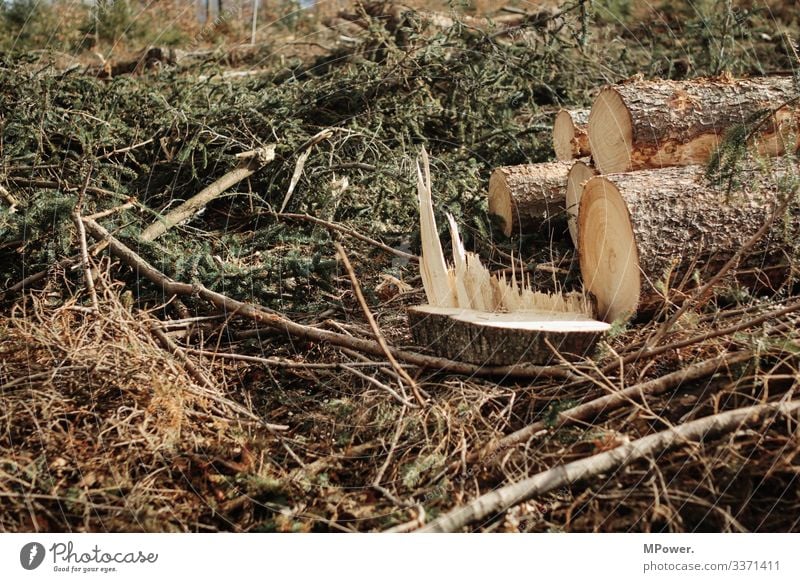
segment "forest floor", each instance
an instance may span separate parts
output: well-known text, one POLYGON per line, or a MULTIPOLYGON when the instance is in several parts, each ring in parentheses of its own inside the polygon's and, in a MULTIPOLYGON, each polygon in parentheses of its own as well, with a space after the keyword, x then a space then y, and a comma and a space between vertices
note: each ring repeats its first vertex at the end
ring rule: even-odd
POLYGON ((351 18, 308 23, 253 50, 218 48, 189 63, 141 60, 132 73, 112 75, 96 65, 65 66, 62 56, 30 51, 0 54, 0 531, 413 531, 425 526, 482 531, 800 531, 800 427, 790 409, 800 374, 799 293, 793 278, 778 289, 754 291, 725 283, 691 304, 676 322, 669 296, 660 314, 616 326, 597 352, 572 364, 494 370, 432 360, 410 337, 404 308, 425 302, 416 261, 419 244, 415 163, 422 146, 430 152, 435 210, 454 214, 469 246, 493 269, 508 268, 512 252, 540 289, 580 289, 581 282, 564 217, 555 217, 536 232, 505 238, 487 214, 486 188, 492 167, 553 159, 550 131, 554 114, 561 106, 588 106, 599 87, 637 75, 678 79, 729 72, 743 76, 796 70, 797 13, 753 2, 666 3, 664 11, 639 2, 574 2, 529 11, 523 24, 510 31, 444 10, 452 22, 434 25, 429 15, 372 4, 350 9, 351 18), (175 207, 236 168, 254 170, 194 216, 150 241, 141 233, 175 207), (380 329, 423 394, 421 403, 379 347, 335 242, 340 242, 380 329), (481 496, 523 482, 522 493, 482 514, 468 508, 454 521, 452 512, 481 496), (579 417, 572 408, 608 395, 619 395, 579 417), (244 159, 236 154, 272 151, 275 159, 244 159))

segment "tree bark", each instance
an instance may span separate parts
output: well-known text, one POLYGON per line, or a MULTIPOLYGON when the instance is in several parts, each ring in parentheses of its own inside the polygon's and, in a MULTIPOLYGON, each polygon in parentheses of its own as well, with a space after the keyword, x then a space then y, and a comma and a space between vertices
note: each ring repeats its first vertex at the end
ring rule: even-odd
POLYGON ((501 167, 494 170, 490 178, 488 196, 489 212, 498 216, 503 220, 503 231, 506 236, 516 233, 524 233, 541 227, 544 222, 560 217, 564 217, 567 177, 571 164, 567 162, 558 161, 527 165, 501 167))
POLYGON ((583 109, 571 110, 561 109, 556 116, 553 128, 553 144, 557 159, 561 161, 571 161, 578 158, 587 157, 591 154, 588 132, 589 109, 583 109))
POLYGON ((755 135, 755 144, 760 154, 775 156, 797 149, 797 138, 788 134, 797 131, 800 120, 800 104, 796 100, 798 95, 791 77, 774 76, 765 78, 735 79, 725 77, 684 81, 634 81, 604 88, 594 102, 588 123, 588 132, 595 163, 602 174, 645 169, 706 163, 724 138, 727 129, 742 124, 753 129, 766 116, 755 135))
MULTIPOLYGON (((729 193, 726 186, 712 183, 701 166, 676 167, 594 177, 583 188, 579 214, 578 245, 581 271, 586 289, 596 298, 599 317, 607 321, 629 318, 636 312, 663 300, 667 289, 697 286, 704 275, 711 276, 743 246, 769 220, 790 179, 796 183, 787 189, 794 193, 799 169, 796 160, 779 157, 767 168, 752 161, 739 171, 740 188, 729 193)), ((784 216, 778 217, 764 237, 751 250, 748 261, 739 265, 753 267, 731 274, 742 283, 760 286, 774 284, 785 274, 786 253, 796 256, 796 233, 800 220, 796 201, 784 216)), ((680 301, 680 293, 675 293, 669 300, 680 301)))
POLYGON ((430 306, 416 306, 408 309, 409 323, 416 343, 441 357, 483 365, 509 365, 523 363, 551 364, 557 356, 547 343, 568 359, 573 359, 590 354, 599 338, 608 330, 608 325, 576 314, 520 312, 510 313, 495 313, 453 308, 437 308, 430 306))

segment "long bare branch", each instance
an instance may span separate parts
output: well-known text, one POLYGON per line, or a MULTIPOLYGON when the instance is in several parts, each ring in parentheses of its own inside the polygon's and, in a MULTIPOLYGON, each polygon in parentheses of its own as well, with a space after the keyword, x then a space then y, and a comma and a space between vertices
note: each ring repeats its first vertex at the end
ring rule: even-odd
POLYGON ((638 460, 686 443, 701 441, 737 430, 743 426, 751 426, 768 421, 780 415, 796 415, 800 410, 800 401, 789 401, 776 404, 766 404, 733 410, 695 420, 627 443, 608 451, 553 468, 481 496, 466 505, 456 508, 419 530, 423 532, 457 532, 470 524, 490 517, 524 501, 561 487, 583 481, 601 474, 611 472, 638 460))

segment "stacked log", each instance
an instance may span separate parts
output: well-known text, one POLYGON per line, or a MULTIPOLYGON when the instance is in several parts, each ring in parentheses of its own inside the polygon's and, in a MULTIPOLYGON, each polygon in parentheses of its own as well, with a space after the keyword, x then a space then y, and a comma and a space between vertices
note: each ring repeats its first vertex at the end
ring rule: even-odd
MULTIPOLYGON (((585 289, 596 298, 599 318, 609 321, 626 318, 664 302, 673 303, 682 296, 675 288, 687 289, 707 279, 740 250, 772 215, 800 172, 794 153, 800 148, 800 97, 792 78, 783 76, 743 79, 727 77, 678 81, 635 79, 602 89, 595 99, 584 130, 585 110, 561 110, 554 119, 553 140, 558 162, 496 169, 489 183, 489 210, 506 219, 505 235, 531 233, 565 209, 571 237, 577 247, 585 289), (748 161, 739 164, 736 188, 710 180, 705 169, 720 147, 737 141, 748 161)), ((789 231, 800 227, 795 206, 789 204, 789 217, 776 217, 770 232, 748 250, 750 257, 737 272, 758 264, 761 276, 749 279, 774 284, 784 273, 785 256, 794 252, 792 237, 778 236, 779 224, 789 231)))
POLYGON ((581 170, 592 168, 587 126, 590 113, 587 109, 562 109, 556 115, 553 128, 553 145, 558 161, 496 168, 490 177, 488 191, 489 213, 501 219, 503 233, 507 236, 532 232, 540 229, 543 222, 552 222, 564 217, 568 219, 569 232, 572 240, 576 240, 577 203, 579 196, 571 195, 568 186, 568 176, 579 159, 581 170))
MULTIPOLYGON (((604 175, 592 178, 584 185, 580 209, 579 242, 580 267, 586 289, 597 301, 598 316, 607 321, 628 319, 638 311, 650 311, 653 300, 663 304, 669 289, 681 288, 685 291, 718 272, 723 265, 754 236, 780 205, 779 186, 794 181, 800 185, 800 169, 795 159, 777 158, 768 168, 752 161, 739 171, 743 188, 730 193, 726 183, 718 184, 709 179, 703 166, 680 166, 604 175)), ((759 269, 762 283, 775 283, 775 276, 784 273, 785 251, 790 251, 795 242, 785 234, 800 227, 800 216, 791 211, 782 216, 777 216, 771 233, 756 242, 743 265, 759 269)))
POLYGON ((501 219, 503 232, 507 237, 514 233, 529 232, 537 225, 562 213, 565 209, 567 179, 571 166, 568 162, 557 161, 536 164, 500 167, 494 170, 489 180, 488 199, 489 212, 501 219))
POLYGON ((597 96, 589 116, 588 134, 596 165, 602 174, 633 171, 643 169, 706 163, 720 144, 728 129, 739 124, 746 124, 761 113, 769 112, 769 116, 753 135, 754 145, 759 153, 773 156, 797 149, 797 130, 800 108, 792 76, 774 76, 739 80, 726 77, 688 81, 634 81, 605 88, 597 96))
POLYGON ((482 364, 509 365, 527 362, 548 363, 556 352, 586 357, 612 321, 626 321, 638 313, 680 303, 692 289, 713 277, 721 282, 757 281, 760 285, 781 285, 791 271, 791 260, 800 255, 800 202, 795 199, 800 187, 800 163, 794 154, 800 146, 800 95, 788 76, 739 80, 725 77, 681 82, 635 80, 602 89, 595 100, 585 130, 586 111, 559 111, 554 124, 553 143, 559 161, 497 168, 489 178, 489 210, 502 218, 505 235, 530 233, 560 215, 567 215, 570 235, 577 249, 585 294, 579 302, 535 292, 524 279, 508 282, 489 274, 476 257, 465 253, 452 220, 454 267, 448 267, 438 245, 428 182, 420 178, 420 191, 427 190, 427 217, 422 213, 423 251, 421 270, 430 304, 410 309, 409 318, 416 341, 447 357, 482 364), (735 136, 735 181, 713 176, 707 165, 728 136, 735 136))
POLYGON ((570 161, 577 158, 588 157, 591 151, 588 135, 588 121, 590 113, 588 109, 567 110, 562 108, 556 116, 553 127, 553 146, 557 159, 561 161, 570 161))

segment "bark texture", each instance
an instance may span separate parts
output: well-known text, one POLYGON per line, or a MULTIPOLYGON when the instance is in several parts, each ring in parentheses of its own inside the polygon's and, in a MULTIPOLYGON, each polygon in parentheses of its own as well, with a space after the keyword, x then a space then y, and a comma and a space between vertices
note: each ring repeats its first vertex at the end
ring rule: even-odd
MULTIPOLYGON (((579 251, 582 275, 589 291, 597 297, 600 317, 610 321, 623 314, 618 310, 608 313, 609 301, 602 298, 602 289, 597 288, 597 281, 613 279, 627 252, 623 243, 628 221, 633 235, 640 281, 639 300, 632 311, 647 309, 654 299, 660 301, 665 289, 683 285, 686 290, 696 286, 695 272, 702 280, 714 275, 769 219, 778 203, 779 190, 786 189, 796 192, 800 171, 796 159, 777 158, 768 169, 753 163, 739 172, 740 187, 729 192, 726 186, 712 183, 706 176, 703 166, 675 167, 595 177, 585 184, 579 212, 579 251), (602 205, 602 198, 616 196, 615 191, 622 198, 624 211, 615 215, 602 205), (599 258, 589 259, 600 246, 606 247, 599 258)), ((785 215, 776 218, 770 230, 753 248, 749 256, 732 275, 742 283, 760 286, 778 284, 786 273, 788 258, 798 256, 797 237, 800 226, 800 211, 796 202, 790 205, 785 215)), ((680 293, 672 293, 669 300, 680 300, 680 293)), ((624 293, 612 293, 610 301, 624 293)))
POLYGON ((567 176, 572 164, 567 162, 558 161, 527 165, 501 167, 494 170, 490 178, 488 197, 489 212, 503 219, 503 231, 505 236, 540 228, 544 222, 560 217, 564 218, 567 176))
POLYGON ((589 109, 568 110, 563 109, 556 115, 553 131, 553 144, 557 159, 561 161, 570 161, 578 158, 587 157, 591 154, 588 132, 589 109))
POLYGON ((668 166, 702 164, 707 162, 723 138, 726 130, 737 124, 751 124, 762 113, 778 110, 759 130, 756 143, 760 154, 778 155, 797 148, 797 135, 788 135, 796 131, 800 117, 800 104, 794 100, 798 95, 791 77, 774 76, 748 79, 719 78, 684 81, 635 81, 606 88, 596 98, 589 121, 589 134, 596 165, 602 174, 668 166), (624 110, 618 119, 611 121, 603 104, 619 102, 624 103, 624 110))
POLYGON ((515 326, 510 320, 514 318, 528 322, 535 318, 529 313, 501 314, 509 319, 508 326, 485 325, 479 321, 484 318, 491 319, 494 314, 455 309, 445 310, 421 306, 409 308, 408 315, 412 333, 416 343, 438 355, 460 361, 483 365, 509 365, 522 363, 549 364, 557 360, 557 356, 549 346, 548 342, 563 356, 568 359, 585 356, 591 353, 596 343, 609 327, 603 324, 577 315, 563 314, 553 314, 557 322, 545 315, 551 328, 558 327, 562 329, 523 329, 530 326, 515 326))

